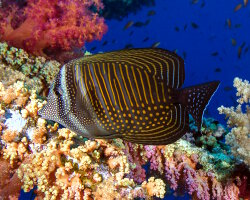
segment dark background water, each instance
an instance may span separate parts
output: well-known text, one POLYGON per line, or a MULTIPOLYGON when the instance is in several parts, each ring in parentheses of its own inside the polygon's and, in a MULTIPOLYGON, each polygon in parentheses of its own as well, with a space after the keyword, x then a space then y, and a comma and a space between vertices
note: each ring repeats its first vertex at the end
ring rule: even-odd
MULTIPOLYGON (((150 47, 156 42, 160 42, 159 47, 171 50, 177 50, 177 54, 185 59, 186 75, 184 86, 188 86, 214 80, 221 80, 221 85, 211 101, 205 114, 205 117, 213 117, 225 124, 224 117, 219 115, 217 109, 220 105, 231 106, 236 106, 236 101, 235 90, 232 86, 234 77, 238 77, 250 80, 250 4, 236 12, 234 10, 238 3, 243 3, 243 1, 227 0, 213 0, 205 1, 199 0, 197 4, 192 4, 192 1, 184 0, 155 0, 155 6, 148 7, 144 7, 135 14, 130 14, 122 20, 106 20, 109 30, 102 40, 90 43, 86 45, 87 49, 96 48, 92 53, 103 52, 122 49, 127 45, 139 48, 142 47, 150 47), (150 21, 147 25, 140 27, 131 26, 129 29, 123 30, 125 25, 130 21, 145 23, 149 19, 150 21), (150 10, 155 10, 155 15, 151 16, 146 16, 150 10), (243 46, 240 58, 238 56, 238 47, 243 46), (233 37, 237 42, 236 46, 231 45, 233 37), (227 19, 231 19, 231 29, 227 24, 227 19), (145 37, 149 39, 144 42, 145 37)), ((32 192, 26 194, 22 192, 20 199, 33 199, 32 192)), ((165 199, 177 199, 176 197, 168 195, 165 199)), ((178 199, 190 199, 189 195, 178 199)))
POLYGON ((186 77, 184 86, 188 86, 204 82, 215 80, 220 80, 221 84, 217 92, 213 97, 204 116, 217 118, 221 123, 225 123, 224 116, 219 115, 217 109, 220 105, 231 106, 235 106, 236 102, 235 90, 233 87, 233 79, 237 76, 241 78, 250 80, 250 3, 236 12, 234 12, 234 8, 241 2, 243 6, 243 1, 223 0, 213 0, 205 1, 199 0, 197 4, 192 4, 192 1, 184 0, 166 1, 168 0, 156 0, 154 6, 148 7, 144 7, 135 14, 130 14, 121 21, 115 20, 106 20, 109 28, 107 33, 101 41, 93 42, 86 45, 88 51, 95 46, 96 48, 93 53, 122 49, 127 45, 139 48, 142 47, 149 47, 156 42, 160 42, 159 47, 171 50, 177 50, 177 54, 184 58, 184 54, 186 54, 185 59, 186 77), (124 27, 129 21, 140 22, 145 22, 150 19, 149 25, 138 27, 132 26, 124 31, 124 27), (154 10, 156 14, 153 16, 147 16, 148 11, 154 10), (238 47, 243 46, 240 58, 238 56, 238 47), (237 42, 236 46, 231 45, 233 37, 237 42), (231 19, 231 29, 227 24, 227 19, 231 19), (146 37, 150 38, 146 42, 142 42, 146 37), (196 28, 192 27, 192 23, 197 24, 196 28), (213 53, 218 55, 212 55, 213 53))

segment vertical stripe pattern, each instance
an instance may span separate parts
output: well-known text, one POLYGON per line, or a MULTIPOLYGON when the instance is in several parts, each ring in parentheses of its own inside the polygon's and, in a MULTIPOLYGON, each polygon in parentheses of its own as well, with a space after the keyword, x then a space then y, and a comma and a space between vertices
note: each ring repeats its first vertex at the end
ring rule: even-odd
POLYGON ((121 51, 95 55, 87 57, 74 66, 75 76, 75 81, 78 86, 78 91, 93 109, 94 113, 92 117, 96 124, 101 127, 99 135, 102 136, 102 131, 108 132, 133 142, 145 143, 159 141, 166 143, 171 140, 171 137, 175 138, 181 134, 185 128, 181 123, 186 122, 186 112, 183 108, 174 106, 171 92, 173 88, 177 88, 181 86, 184 80, 183 61, 173 54, 163 50, 152 50, 147 49, 139 51, 121 51))
POLYGON ((85 137, 92 138, 122 138, 128 141, 143 144, 152 144, 156 145, 173 143, 188 131, 189 114, 191 114, 198 123, 198 128, 201 129, 202 114, 209 100, 219 85, 218 81, 203 84, 187 88, 180 89, 184 82, 185 75, 184 66, 184 61, 176 54, 163 49, 150 49, 131 49, 86 56, 82 58, 73 60, 63 66, 60 72, 52 84, 48 98, 48 103, 43 110, 39 112, 42 116, 56 121, 85 137))

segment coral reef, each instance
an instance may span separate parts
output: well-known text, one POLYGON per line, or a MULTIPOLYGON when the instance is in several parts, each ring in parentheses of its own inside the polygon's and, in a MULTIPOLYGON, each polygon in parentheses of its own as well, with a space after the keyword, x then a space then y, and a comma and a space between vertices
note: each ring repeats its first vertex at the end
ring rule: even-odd
MULTIPOLYGON (((12 96, 14 99, 13 92, 13 88, 8 86, 14 85, 18 81, 23 81, 24 87, 19 88, 25 88, 31 90, 35 90, 39 93, 46 90, 49 86, 55 76, 59 71, 60 67, 60 63, 54 60, 47 60, 43 57, 38 57, 32 56, 22 49, 18 49, 14 47, 9 47, 7 43, 0 43, 0 79, 2 83, 9 91, 7 92, 8 96, 12 96)), ((5 98, 8 99, 7 95, 5 98)))
POLYGON ((1 32, 0 40, 5 41, 18 48, 24 48, 25 50, 38 56, 52 55, 56 53, 58 58, 63 52, 73 52, 74 48, 81 48, 87 40, 89 42, 96 39, 101 39, 103 35, 107 30, 107 27, 104 22, 104 19, 90 8, 95 7, 97 11, 103 8, 101 0, 65 0, 61 1, 57 0, 28 0, 22 3, 23 1, 3 0, 0 10, 0 34, 1 32))
MULTIPOLYGON (((197 139, 195 135, 195 128, 186 136, 172 144, 163 146, 141 145, 125 142, 120 139, 107 140, 97 139, 93 140, 80 137, 70 130, 61 127, 56 123, 42 119, 37 115, 37 111, 47 102, 37 94, 46 90, 46 86, 40 87, 39 81, 29 86, 30 81, 36 76, 40 80, 48 82, 52 81, 52 76, 58 72, 58 67, 53 67, 49 70, 48 79, 41 75, 37 75, 46 71, 42 65, 37 72, 33 72, 37 67, 34 62, 29 70, 23 70, 25 63, 33 62, 28 59, 20 64, 12 64, 5 55, 1 57, 1 65, 7 69, 11 69, 11 73, 16 74, 11 81, 0 79, 0 162, 0 196, 4 199, 15 198, 19 196, 21 188, 26 192, 36 187, 37 199, 127 199, 142 198, 151 199, 155 197, 163 198, 172 188, 178 196, 186 192, 196 199, 228 199, 232 200, 246 197, 248 188, 248 179, 235 173, 237 164, 220 142, 227 132, 225 128, 211 119, 207 119, 204 129, 205 135, 201 136, 197 144, 197 139)), ((11 48, 6 47, 7 50, 12 52, 11 48)), ((18 54, 12 54, 18 58, 18 54)), ((14 49, 18 52, 22 50, 14 49)))
POLYGON ((232 107, 228 108, 222 106, 218 108, 220 114, 225 114, 228 119, 227 123, 229 127, 233 127, 230 133, 226 136, 226 143, 230 145, 232 150, 233 155, 237 158, 238 158, 242 159, 245 164, 248 165, 248 166, 250 170, 250 109, 249 105, 250 101, 250 84, 247 80, 243 81, 243 80, 239 78, 235 78, 234 81, 234 86, 237 90, 237 91, 236 95, 240 97, 237 101, 239 103, 237 107, 236 108, 232 107), (242 106, 245 102, 246 106, 246 113, 242 112, 242 106))

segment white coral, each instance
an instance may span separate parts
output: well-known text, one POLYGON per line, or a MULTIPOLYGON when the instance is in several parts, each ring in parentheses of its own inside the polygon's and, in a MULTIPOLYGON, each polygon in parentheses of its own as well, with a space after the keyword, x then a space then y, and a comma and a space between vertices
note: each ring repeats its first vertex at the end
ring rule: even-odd
POLYGON ((249 81, 246 80, 242 81, 242 79, 241 79, 237 77, 234 80, 234 87, 236 87, 237 91, 236 95, 241 97, 236 101, 241 104, 246 103, 250 103, 250 86, 249 81))
POLYGON ((236 87, 237 91, 236 95, 240 97, 237 101, 240 104, 235 108, 233 107, 227 108, 223 106, 219 107, 218 110, 220 114, 225 114, 228 119, 227 123, 229 127, 233 127, 230 133, 226 136, 226 143, 230 145, 232 150, 232 153, 238 158, 242 159, 249 167, 250 169, 250 108, 248 104, 246 107, 246 113, 242 112, 242 104, 245 103, 250 103, 250 86, 249 81, 246 80, 242 81, 242 79, 236 78, 234 80, 234 87, 236 87))
POLYGON ((19 110, 9 110, 10 114, 11 112, 11 117, 6 120, 5 125, 7 125, 8 129, 12 130, 13 131, 21 132, 24 127, 25 127, 27 120, 23 119, 21 115, 19 110))

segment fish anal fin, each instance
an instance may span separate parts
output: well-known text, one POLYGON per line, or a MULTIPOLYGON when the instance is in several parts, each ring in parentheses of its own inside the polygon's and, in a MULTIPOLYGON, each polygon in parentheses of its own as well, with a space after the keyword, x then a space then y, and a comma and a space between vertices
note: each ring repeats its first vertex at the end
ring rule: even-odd
POLYGON ((219 81, 212 81, 214 82, 210 82, 193 86, 177 90, 177 102, 182 104, 186 106, 189 114, 191 114, 195 121, 199 131, 201 130, 202 120, 204 111, 207 105, 208 105, 211 98, 217 89, 220 83, 219 81))

